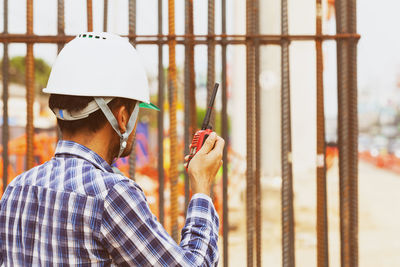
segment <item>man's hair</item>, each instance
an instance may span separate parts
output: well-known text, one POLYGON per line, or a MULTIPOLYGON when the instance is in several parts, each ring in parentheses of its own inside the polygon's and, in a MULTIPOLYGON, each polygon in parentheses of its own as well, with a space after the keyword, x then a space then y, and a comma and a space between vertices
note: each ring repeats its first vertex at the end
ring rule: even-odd
MULTIPOLYGON (((62 120, 57 118, 57 123, 60 128, 61 132, 68 132, 73 134, 79 131, 89 131, 94 133, 101 129, 108 121, 103 113, 100 109, 88 115, 88 117, 82 119, 70 121, 62 120)), ((70 112, 74 112, 79 111, 85 108, 95 98, 84 96, 76 96, 56 94, 51 94, 49 100, 49 106, 52 110, 55 108, 62 109, 66 110, 70 112)), ((136 101, 131 99, 117 97, 108 103, 109 108, 112 110, 121 106, 125 106, 129 113, 133 111, 136 101)))

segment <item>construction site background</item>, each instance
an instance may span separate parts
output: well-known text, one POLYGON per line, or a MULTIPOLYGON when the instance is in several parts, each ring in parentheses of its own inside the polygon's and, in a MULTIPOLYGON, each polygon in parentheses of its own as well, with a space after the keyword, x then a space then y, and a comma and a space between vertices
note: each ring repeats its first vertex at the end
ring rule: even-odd
MULTIPOLYGON (((359 266, 400 266, 400 230, 400 215, 393 209, 400 200, 400 78, 400 38, 388 33, 399 22, 396 12, 400 7, 395 1, 378 4, 374 0, 358 1, 358 24, 361 37, 358 56, 359 74, 359 266)), ((293 43, 290 50, 293 141, 294 205, 296 240, 296 262, 298 266, 316 266, 316 163, 316 87, 315 42, 293 43)), ((262 143, 261 147, 262 231, 262 266, 282 266, 281 211, 281 139, 280 124, 281 62, 279 46, 261 47, 260 57, 261 67, 259 80, 261 91, 262 143)), ((229 257, 231 266, 246 266, 246 260, 246 137, 246 46, 229 46, 227 68, 229 130, 228 151, 229 203, 229 257)), ((323 45, 326 132, 327 182, 329 249, 330 266, 340 266, 339 178, 337 140, 337 97, 336 42, 327 42, 323 45)), ((136 160, 135 179, 144 190, 151 209, 157 215, 159 211, 157 156, 157 114, 142 111, 136 137, 136 160)), ((10 128, 8 182, 26 169, 26 103, 25 80, 9 84, 9 122, 10 128)), ((34 154, 35 166, 52 158, 57 140, 56 119, 47 106, 47 97, 37 92, 34 105, 34 154)), ((184 140, 184 46, 176 46, 178 91, 177 120, 179 175, 178 185, 179 225, 184 223, 185 188, 183 162, 184 140)), ((289 4, 289 26, 291 34, 315 34, 315 0, 291 0, 289 4)), ((197 45, 195 51, 197 122, 198 126, 205 110, 207 95, 207 45, 197 45)), ((34 19, 34 33, 40 35, 56 35, 56 1, 35 1, 34 19)), ((65 34, 73 35, 86 30, 86 1, 65 1, 65 34)), ((260 0, 260 31, 264 34, 280 34, 280 1, 260 0)), ((158 1, 137 1, 137 34, 157 34, 157 22, 154 16, 158 1)), ((129 34, 127 1, 109 1, 108 31, 120 34, 129 34)), ((246 1, 231 1, 227 8, 227 28, 229 34, 246 34, 246 1)), ((153 100, 157 98, 158 78, 157 46, 138 45, 149 79, 153 100)), ((170 152, 168 102, 164 101, 164 166, 166 182, 164 195, 166 219, 170 216, 170 199, 169 182, 170 152)), ((9 33, 26 33, 26 1, 9 1, 9 33)), ((194 34, 207 34, 207 5, 194 0, 195 16, 194 34)), ((325 34, 335 34, 334 1, 326 0, 323 4, 323 30, 325 34)), ((34 44, 34 55, 51 66, 57 54, 57 44, 34 44)), ((93 1, 93 30, 102 31, 103 1, 93 1)), ((217 176, 213 195, 218 213, 222 219, 222 170, 217 176)), ((184 34, 184 0, 176 2, 176 34, 184 34)), ((26 44, 9 44, 10 58, 26 55, 26 44)), ((219 94, 216 104, 216 130, 220 134, 221 102, 219 94)), ((129 157, 117 161, 116 165, 129 177, 129 157)), ((216 57, 216 81, 221 79, 221 59, 216 57)), ((168 73, 168 50, 165 44, 163 70, 168 73)), ((216 1, 216 15, 221 10, 220 1, 216 1)), ((165 228, 170 231, 170 220, 165 220, 165 228)), ((168 21, 165 14, 164 32, 167 32, 168 21)), ((218 32, 221 26, 217 15, 216 26, 218 32)), ((4 21, 0 17, 0 30, 4 21)), ((221 228, 221 253, 223 237, 221 228)), ((219 54, 221 49, 217 45, 216 50, 219 54)), ((0 174, 3 170, 1 158, 0 174)))

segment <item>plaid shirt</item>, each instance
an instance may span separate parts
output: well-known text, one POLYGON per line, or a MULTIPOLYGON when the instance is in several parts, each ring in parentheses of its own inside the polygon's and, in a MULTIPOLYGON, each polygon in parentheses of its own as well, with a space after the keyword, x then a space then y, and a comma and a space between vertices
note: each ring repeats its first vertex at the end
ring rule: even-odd
POLYGON ((94 152, 79 144, 69 141, 60 141, 57 146, 55 157, 49 161, 26 172, 15 178, 7 188, 1 200, 0 223, 0 262, 8 266, 71 265, 88 266, 216 266, 218 261, 218 250, 217 245, 219 221, 218 216, 209 197, 202 194, 197 194, 193 196, 189 205, 186 222, 182 232, 182 239, 179 245, 171 238, 150 210, 142 189, 133 181, 121 175, 114 173, 110 165, 94 152))

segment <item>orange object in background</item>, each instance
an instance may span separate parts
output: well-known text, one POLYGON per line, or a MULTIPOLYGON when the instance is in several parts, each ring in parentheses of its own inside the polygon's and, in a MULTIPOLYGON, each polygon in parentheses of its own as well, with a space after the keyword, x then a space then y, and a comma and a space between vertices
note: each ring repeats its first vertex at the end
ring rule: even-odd
MULTIPOLYGON (((8 180, 7 182, 9 183, 18 175, 25 171, 26 151, 26 134, 19 137, 9 141, 8 147, 9 153, 8 180)), ((55 149, 57 138, 50 136, 46 133, 34 134, 34 158, 35 166, 39 165, 49 160, 53 157, 55 149)), ((0 162, 0 177, 4 176, 3 175, 3 160, 1 157, 0 162)), ((0 152, 1 154, 4 148, 0 145, 0 152)), ((0 182, 0 187, 3 188, 2 179, 0 182)))

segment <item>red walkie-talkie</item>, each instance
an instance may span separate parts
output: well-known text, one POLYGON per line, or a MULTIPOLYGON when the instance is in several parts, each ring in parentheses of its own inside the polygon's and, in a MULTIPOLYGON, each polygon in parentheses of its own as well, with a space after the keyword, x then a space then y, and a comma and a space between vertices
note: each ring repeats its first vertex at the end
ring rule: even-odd
POLYGON ((218 83, 215 83, 214 87, 206 113, 205 118, 204 118, 201 130, 197 131, 194 135, 192 142, 189 149, 190 149, 189 159, 187 165, 186 164, 186 169, 188 169, 189 163, 190 161, 194 156, 201 148, 205 141, 212 132, 212 128, 211 125, 209 125, 212 109, 219 85, 218 83))

